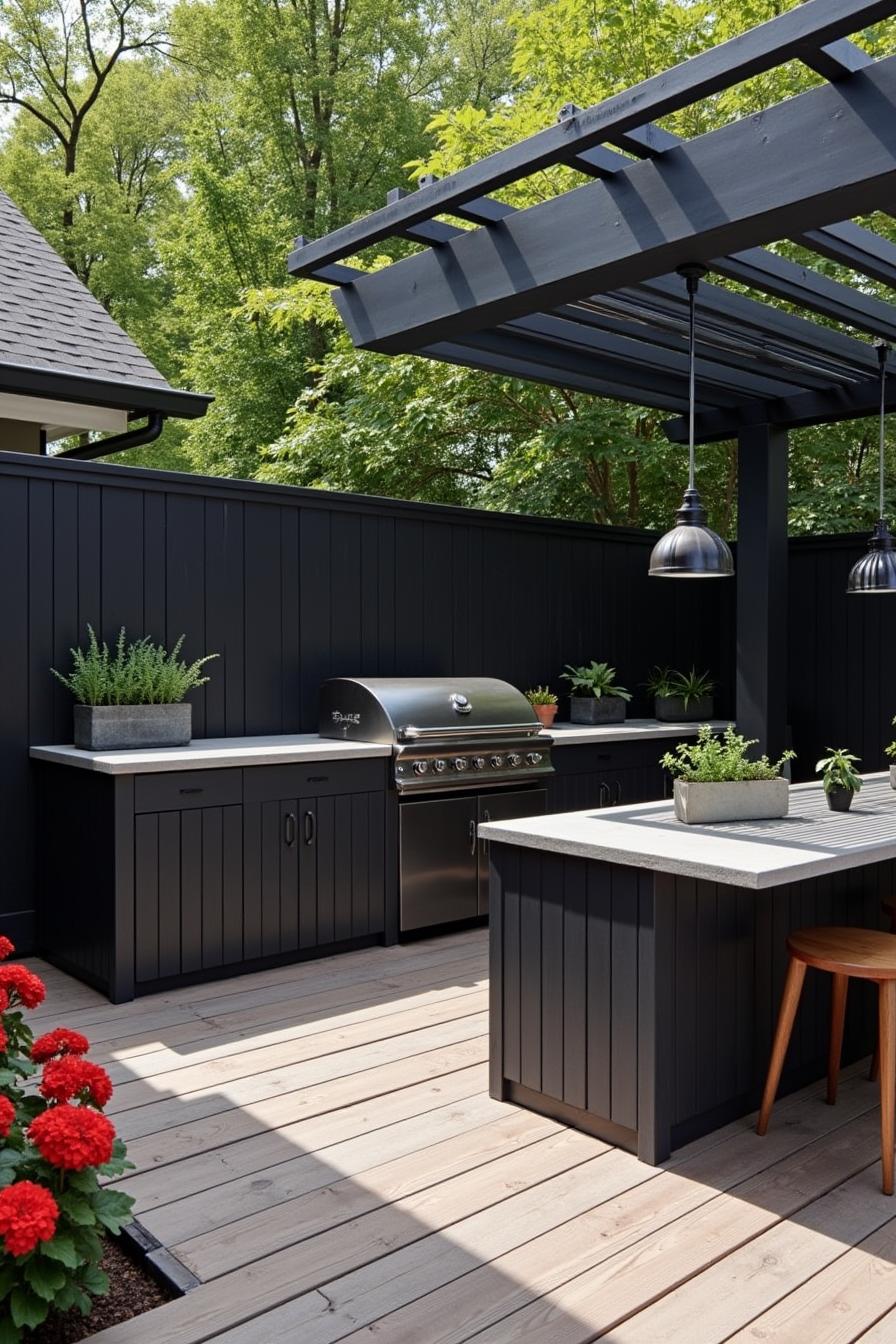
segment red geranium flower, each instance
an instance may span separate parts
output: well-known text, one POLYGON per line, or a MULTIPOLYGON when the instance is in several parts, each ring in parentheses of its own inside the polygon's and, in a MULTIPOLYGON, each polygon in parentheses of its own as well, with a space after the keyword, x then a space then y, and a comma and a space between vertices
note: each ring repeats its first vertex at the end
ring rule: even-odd
POLYGON ((64 1104, 60 1104, 49 1108, 34 1119, 28 1129, 28 1136, 46 1161, 64 1170, 78 1171, 87 1167, 103 1165, 111 1159, 115 1132, 113 1125, 106 1116, 89 1108, 64 1104))
POLYGON ((6 989, 0 987, 0 1013, 5 1012, 9 1006, 9 995, 6 989))
POLYGON ((74 1099, 89 1100, 101 1108, 107 1104, 114 1092, 110 1077, 104 1068, 81 1057, 70 1055, 47 1062, 44 1068, 39 1090, 46 1099, 59 1103, 64 1103, 74 1099))
POLYGON ((31 1047, 31 1059, 36 1063, 43 1063, 58 1056, 71 1055, 83 1055, 89 1050, 89 1040, 82 1033, 63 1027, 58 1027, 36 1038, 31 1047))
POLYGON ((12 1102, 6 1096, 0 1096, 0 1138, 6 1138, 10 1132, 16 1118, 15 1108, 12 1102))
POLYGON ((20 964, 0 965, 0 988, 6 989, 11 1003, 19 1001, 24 1007, 34 1009, 45 999, 46 989, 44 983, 38 976, 20 964))
POLYGON ((22 1256, 34 1250, 38 1243, 51 1240, 55 1233, 59 1214, 58 1206, 52 1194, 44 1187, 27 1180, 11 1184, 0 1192, 0 1232, 6 1251, 13 1256, 22 1256))
POLYGON ((0 1025, 0 1054, 6 1053, 8 1042, 8 1036, 6 1031, 1 1022, 0 1025))
POLYGON ((13 943, 6 937, 0 934, 0 961, 8 958, 15 950, 13 943))

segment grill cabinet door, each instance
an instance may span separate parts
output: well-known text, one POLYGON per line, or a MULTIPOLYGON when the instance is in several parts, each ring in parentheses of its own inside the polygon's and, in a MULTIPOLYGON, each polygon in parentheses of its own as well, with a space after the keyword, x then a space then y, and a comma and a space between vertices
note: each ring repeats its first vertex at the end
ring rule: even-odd
MULTIPOLYGON (((478 818, 480 822, 513 820, 546 813, 547 807, 547 789, 535 789, 526 791, 493 793, 481 795, 478 800, 479 807, 478 818)), ((488 913, 489 875, 488 842, 483 838, 479 844, 478 893, 478 914, 488 913)))
POLYGON ((400 927, 404 931, 475 917, 478 911, 477 887, 478 883, 476 826, 478 814, 476 797, 464 797, 405 802, 400 805, 400 846, 401 894, 400 927))

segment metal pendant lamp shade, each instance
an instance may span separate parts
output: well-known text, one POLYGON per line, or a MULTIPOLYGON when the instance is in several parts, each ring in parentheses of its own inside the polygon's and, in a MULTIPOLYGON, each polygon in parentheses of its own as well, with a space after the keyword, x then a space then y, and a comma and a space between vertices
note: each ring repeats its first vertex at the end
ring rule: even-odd
POLYGON ((884 517, 884 446, 886 399, 886 366, 888 346, 883 342, 878 345, 880 368, 879 478, 879 517, 868 545, 868 552, 856 562, 849 574, 847 589, 848 594, 873 594, 896 593, 896 551, 893 538, 884 517))
POLYGON ((656 577, 698 579, 731 577, 734 572, 733 558, 726 542, 707 525, 707 516, 695 484, 695 306, 699 278, 706 272, 704 267, 695 265, 680 269, 686 279, 689 299, 689 480, 682 505, 676 514, 676 526, 657 541, 651 554, 649 576, 656 577))

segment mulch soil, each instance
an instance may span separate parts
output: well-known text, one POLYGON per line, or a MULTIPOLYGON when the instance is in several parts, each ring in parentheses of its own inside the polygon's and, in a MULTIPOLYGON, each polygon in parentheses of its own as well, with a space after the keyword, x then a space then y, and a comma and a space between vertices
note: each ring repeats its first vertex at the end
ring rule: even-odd
POLYGON ((110 1277, 111 1287, 108 1296, 96 1300, 92 1313, 84 1318, 77 1309, 50 1318, 42 1326, 25 1336, 26 1344, 76 1344, 106 1328, 137 1316, 169 1301, 176 1295, 161 1283, 117 1243, 108 1239, 101 1266, 110 1277))

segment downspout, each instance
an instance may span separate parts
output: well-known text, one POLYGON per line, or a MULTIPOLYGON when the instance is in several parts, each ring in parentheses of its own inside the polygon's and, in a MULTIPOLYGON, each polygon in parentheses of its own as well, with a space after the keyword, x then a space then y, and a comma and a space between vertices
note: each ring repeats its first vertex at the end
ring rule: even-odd
POLYGON ((53 455, 58 458, 90 460, 151 443, 158 439, 164 426, 166 417, 161 412, 153 412, 148 415, 146 424, 140 428, 124 432, 88 445, 67 450, 53 455))

